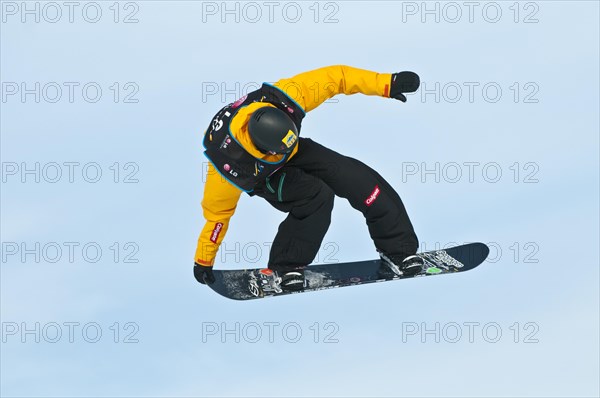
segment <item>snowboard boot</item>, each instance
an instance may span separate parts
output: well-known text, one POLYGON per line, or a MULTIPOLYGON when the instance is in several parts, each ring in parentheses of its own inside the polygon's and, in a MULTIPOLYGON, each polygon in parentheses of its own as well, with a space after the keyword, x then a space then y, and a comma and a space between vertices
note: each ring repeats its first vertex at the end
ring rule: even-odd
POLYGON ((409 255, 411 256, 400 255, 386 254, 382 252, 379 252, 381 260, 388 265, 395 274, 399 276, 414 276, 422 271, 425 263, 423 259, 417 255, 409 255))
POLYGON ((304 289, 305 285, 305 278, 303 269, 294 269, 296 270, 289 271, 281 274, 281 279, 280 286, 283 291, 298 291, 304 289))

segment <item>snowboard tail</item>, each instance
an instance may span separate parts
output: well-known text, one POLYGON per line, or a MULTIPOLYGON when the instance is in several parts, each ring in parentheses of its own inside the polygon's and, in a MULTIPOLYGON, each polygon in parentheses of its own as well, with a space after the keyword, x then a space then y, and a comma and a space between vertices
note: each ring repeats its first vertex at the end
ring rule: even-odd
POLYGON ((209 286, 217 293, 230 299, 239 300, 248 300, 274 296, 301 293, 370 283, 462 272, 472 269, 484 262, 489 253, 489 249, 484 243, 471 243, 447 249, 418 253, 426 261, 420 273, 412 276, 397 275, 381 260, 373 260, 343 263, 311 265, 304 268, 305 280, 304 289, 293 291, 283 291, 279 285, 281 278, 276 271, 268 269, 214 270, 215 282, 209 286))

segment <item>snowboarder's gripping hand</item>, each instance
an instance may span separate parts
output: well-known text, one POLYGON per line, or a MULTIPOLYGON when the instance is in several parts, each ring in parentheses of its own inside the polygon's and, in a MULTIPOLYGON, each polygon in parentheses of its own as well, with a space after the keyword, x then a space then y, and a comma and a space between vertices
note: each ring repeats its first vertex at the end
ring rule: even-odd
POLYGON ((215 278, 213 272, 213 266, 208 266, 195 263, 194 270, 194 276, 200 283, 205 284, 211 284, 215 282, 215 278))
POLYGON ((420 85, 420 78, 416 73, 407 71, 392 74, 390 90, 390 98, 394 98, 404 102, 408 101, 404 93, 411 93, 417 91, 420 85))

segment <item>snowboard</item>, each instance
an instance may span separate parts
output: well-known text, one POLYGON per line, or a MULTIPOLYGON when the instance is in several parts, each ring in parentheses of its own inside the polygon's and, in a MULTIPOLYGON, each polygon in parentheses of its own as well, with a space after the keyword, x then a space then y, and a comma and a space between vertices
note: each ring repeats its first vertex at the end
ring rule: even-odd
MULTIPOLYGON (((305 279, 304 288, 296 291, 283 291, 278 284, 278 272, 268 269, 214 270, 215 282, 209 285, 212 290, 227 298, 235 300, 248 300, 314 291, 379 282, 389 281, 462 272, 473 269, 482 263, 488 257, 489 249, 484 243, 471 243, 446 249, 418 253, 426 261, 420 273, 410 276, 401 276, 394 273, 388 265, 379 259, 353 262, 311 265, 304 268, 305 279)), ((194 274, 197 280, 199 275, 194 274)))

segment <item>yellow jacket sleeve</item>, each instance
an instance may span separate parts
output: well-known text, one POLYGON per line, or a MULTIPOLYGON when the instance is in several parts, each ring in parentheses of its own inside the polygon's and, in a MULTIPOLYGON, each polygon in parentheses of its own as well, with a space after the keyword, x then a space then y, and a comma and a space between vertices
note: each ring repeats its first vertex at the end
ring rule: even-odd
POLYGON ((210 162, 209 163, 204 191, 204 196, 202 202, 203 214, 206 222, 199 237, 195 256, 195 260, 198 264, 205 265, 213 265, 219 247, 227 231, 230 219, 234 213, 242 191, 234 186, 218 173, 210 162))
POLYGON ((274 85, 283 91, 292 98, 307 112, 311 111, 328 99, 338 94, 351 95, 357 93, 368 95, 389 97, 391 78, 391 73, 379 73, 343 65, 335 65, 317 69, 299 74, 293 77, 279 80, 274 85))

